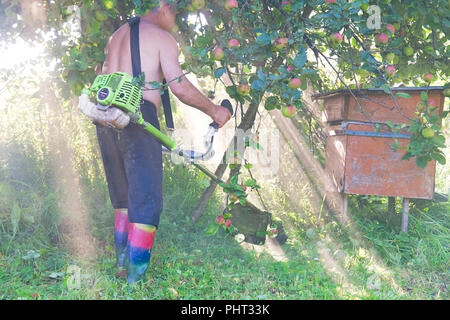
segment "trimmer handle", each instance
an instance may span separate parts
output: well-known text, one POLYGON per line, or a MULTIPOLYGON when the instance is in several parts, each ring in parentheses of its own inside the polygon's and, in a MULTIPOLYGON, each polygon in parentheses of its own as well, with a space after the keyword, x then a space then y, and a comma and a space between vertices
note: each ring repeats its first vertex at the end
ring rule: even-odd
MULTIPOLYGON (((228 109, 232 116, 233 114, 233 108, 231 103, 228 99, 224 99, 223 101, 222 99, 221 106, 222 106, 228 109)), ((211 123, 210 126, 217 130, 219 127, 219 126, 215 121, 211 123)))

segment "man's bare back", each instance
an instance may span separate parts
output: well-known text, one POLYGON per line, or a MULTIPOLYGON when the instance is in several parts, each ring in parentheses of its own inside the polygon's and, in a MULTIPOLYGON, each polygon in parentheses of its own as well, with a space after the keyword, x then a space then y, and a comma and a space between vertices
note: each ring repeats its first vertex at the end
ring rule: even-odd
MULTIPOLYGON (((160 47, 166 42, 160 39, 171 37, 169 33, 148 22, 142 21, 140 24, 140 36, 141 68, 145 75, 146 82, 150 82, 155 81, 162 82, 164 77, 161 68, 160 53, 164 49, 160 47)), ((125 24, 116 31, 111 37, 105 51, 106 59, 103 66, 102 73, 107 74, 117 72, 125 72, 132 75, 132 69, 130 43, 130 28, 128 24, 125 24)), ((161 99, 158 90, 146 90, 143 94, 144 99, 153 103, 159 109, 161 99)))
MULTIPOLYGON (((179 49, 176 41, 171 34, 152 21, 154 17, 149 15, 141 17, 140 23, 140 38, 141 68, 145 75, 145 81, 148 82, 156 81, 161 82, 165 77, 172 92, 181 102, 198 109, 208 115, 222 127, 226 122, 230 119, 231 115, 227 109, 213 103, 202 93, 184 76, 178 59, 179 53, 179 49), (182 81, 176 81, 180 76, 182 81)), ((118 72, 124 72, 132 74, 132 69, 130 43, 130 28, 128 24, 125 24, 116 31, 111 37, 105 50, 106 58, 102 70, 103 74, 118 72)), ((144 99, 154 103, 158 111, 161 103, 161 97, 158 90, 146 90, 144 93, 144 99)))

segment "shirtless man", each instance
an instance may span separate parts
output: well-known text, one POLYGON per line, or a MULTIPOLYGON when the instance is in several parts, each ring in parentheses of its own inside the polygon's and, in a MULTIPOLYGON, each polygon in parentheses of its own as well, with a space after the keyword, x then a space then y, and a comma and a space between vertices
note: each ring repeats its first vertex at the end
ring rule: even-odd
MULTIPOLYGON (((159 223, 159 219, 162 209, 162 155, 160 143, 153 137, 147 134, 135 124, 131 123, 119 133, 112 129, 98 125, 97 134, 102 155, 112 205, 116 209, 115 224, 115 243, 119 276, 127 276, 128 284, 141 280, 149 264, 154 235, 159 223)), ((106 49, 106 58, 101 73, 125 72, 136 76, 144 71, 146 82, 156 81, 161 82, 166 79, 173 94, 184 103, 200 110, 212 118, 221 127, 232 117, 228 109, 210 102, 184 75, 181 82, 175 80, 183 74, 178 58, 178 45, 168 31, 175 25, 176 5, 160 0, 160 6, 143 15, 134 27, 126 24, 119 28, 111 37, 106 49), (130 29, 139 27, 140 68, 133 67, 131 54, 130 29)), ((160 109, 161 97, 157 89, 143 92, 144 104, 140 107, 145 120, 159 129, 159 125, 157 115, 160 109)))

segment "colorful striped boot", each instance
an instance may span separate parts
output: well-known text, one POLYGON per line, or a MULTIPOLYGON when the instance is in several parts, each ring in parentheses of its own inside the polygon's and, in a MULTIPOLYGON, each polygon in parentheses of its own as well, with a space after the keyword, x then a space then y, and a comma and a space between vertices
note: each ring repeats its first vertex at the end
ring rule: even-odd
POLYGON ((115 230, 114 235, 116 254, 116 263, 118 270, 115 277, 126 277, 127 244, 128 240, 128 232, 129 226, 128 213, 127 209, 116 209, 115 224, 115 230))
POLYGON ((129 228, 127 252, 128 252, 128 259, 127 280, 129 284, 134 283, 142 279, 150 261, 151 251, 156 230, 156 226, 134 223, 130 223, 129 228))

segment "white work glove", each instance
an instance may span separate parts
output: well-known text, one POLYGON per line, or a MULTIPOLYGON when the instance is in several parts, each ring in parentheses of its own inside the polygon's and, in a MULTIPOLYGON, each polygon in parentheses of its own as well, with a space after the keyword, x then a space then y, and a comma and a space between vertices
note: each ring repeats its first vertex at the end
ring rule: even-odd
POLYGON ((103 111, 98 109, 94 103, 90 101, 88 94, 82 93, 79 98, 79 102, 78 107, 82 112, 84 114, 95 123, 105 126, 117 129, 121 129, 127 126, 130 121, 130 117, 125 113, 121 110, 115 107, 111 107, 103 111))

